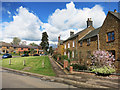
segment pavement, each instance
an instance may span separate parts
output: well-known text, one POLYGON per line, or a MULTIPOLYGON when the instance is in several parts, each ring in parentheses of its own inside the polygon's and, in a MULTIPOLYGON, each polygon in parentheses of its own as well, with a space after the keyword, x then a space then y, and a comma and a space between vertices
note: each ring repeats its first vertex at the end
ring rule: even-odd
POLYGON ((34 77, 25 75, 26 74, 20 75, 22 74, 16 74, 12 72, 5 70, 3 70, 2 73, 2 88, 76 88, 76 87, 65 84, 54 82, 46 81, 42 80, 39 78, 34 77))
POLYGON ((49 56, 50 61, 52 65, 53 69, 57 76, 61 75, 65 75, 65 74, 64 70, 60 68, 56 62, 51 58, 49 56))

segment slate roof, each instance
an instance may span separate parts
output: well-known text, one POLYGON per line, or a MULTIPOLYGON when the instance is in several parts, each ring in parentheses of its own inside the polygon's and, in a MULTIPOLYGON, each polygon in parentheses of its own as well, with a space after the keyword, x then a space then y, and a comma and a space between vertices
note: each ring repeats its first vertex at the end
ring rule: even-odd
POLYGON ((62 42, 65 42, 72 39, 76 37, 85 30, 87 29, 92 29, 88 27, 89 28, 85 28, 84 30, 80 31, 77 33, 72 35, 67 39, 62 42))
POLYGON ((120 19, 120 13, 116 12, 109 11, 109 13, 110 13, 119 19, 120 19))
POLYGON ((77 42, 80 42, 82 40, 83 40, 96 36, 99 32, 101 28, 100 26, 99 28, 98 28, 94 30, 93 30, 81 39, 77 42))

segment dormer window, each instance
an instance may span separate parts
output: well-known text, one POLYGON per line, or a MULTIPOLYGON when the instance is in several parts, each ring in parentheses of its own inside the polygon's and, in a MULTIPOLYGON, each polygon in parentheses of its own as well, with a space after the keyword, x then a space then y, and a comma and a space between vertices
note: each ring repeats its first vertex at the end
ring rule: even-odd
POLYGON ((91 45, 90 44, 90 39, 91 38, 87 39, 87 46, 91 45))

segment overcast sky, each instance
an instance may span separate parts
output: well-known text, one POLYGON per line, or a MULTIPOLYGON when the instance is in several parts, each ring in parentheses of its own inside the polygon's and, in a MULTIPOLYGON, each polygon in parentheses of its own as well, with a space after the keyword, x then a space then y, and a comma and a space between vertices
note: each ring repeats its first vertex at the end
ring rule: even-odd
POLYGON ((40 43, 42 36, 42 32, 46 31, 48 33, 49 39, 50 44, 54 44, 57 43, 58 36, 61 35, 61 39, 65 40, 66 39, 70 36, 69 35, 70 30, 74 30, 75 33, 82 30, 87 27, 86 22, 87 18, 92 18, 93 22, 93 26, 96 28, 101 26, 109 10, 111 11, 115 11, 113 10, 116 9, 118 10, 118 3, 112 2, 109 3, 105 2, 61 2, 18 2, 3 2, 2 5, 2 21, 0 21, 0 26, 3 28, 0 28, 0 41, 11 42, 13 37, 19 37, 21 40, 26 41, 27 41, 27 44, 34 42, 38 44, 40 43))

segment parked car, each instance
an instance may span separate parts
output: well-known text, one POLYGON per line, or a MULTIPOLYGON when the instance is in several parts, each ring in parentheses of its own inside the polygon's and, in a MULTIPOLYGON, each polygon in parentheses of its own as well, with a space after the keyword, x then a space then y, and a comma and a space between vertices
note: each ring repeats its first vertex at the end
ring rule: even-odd
POLYGON ((39 54, 35 54, 32 56, 39 56, 39 54))
POLYGON ((3 60, 5 58, 12 58, 12 55, 10 54, 5 54, 2 56, 3 60))
POLYGON ((24 54, 20 57, 24 57, 29 56, 28 54, 24 54))

